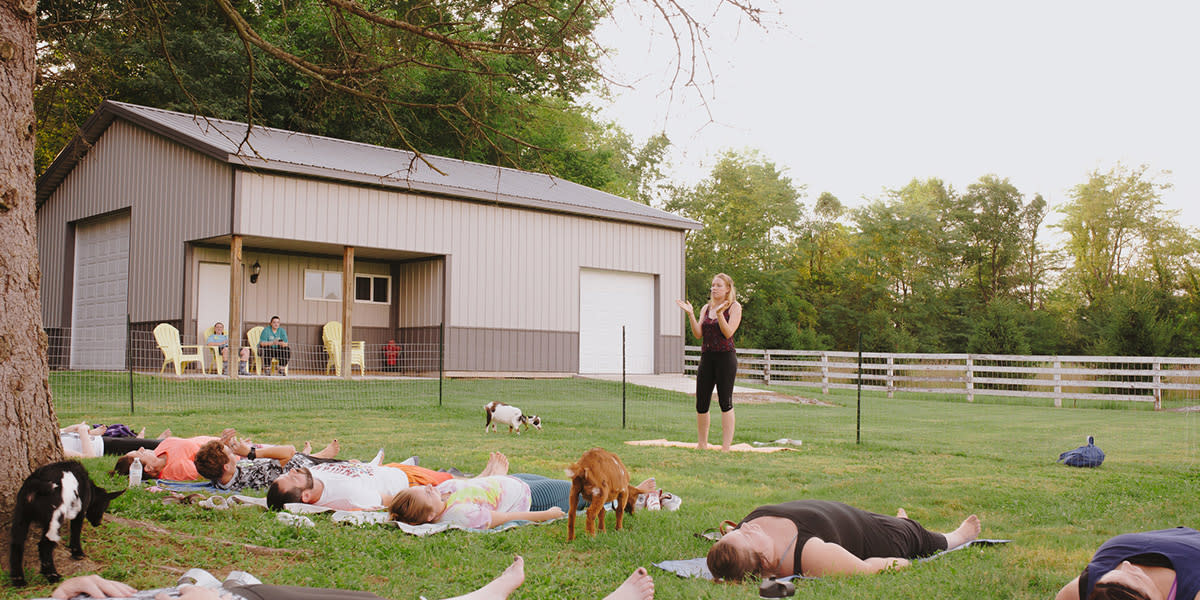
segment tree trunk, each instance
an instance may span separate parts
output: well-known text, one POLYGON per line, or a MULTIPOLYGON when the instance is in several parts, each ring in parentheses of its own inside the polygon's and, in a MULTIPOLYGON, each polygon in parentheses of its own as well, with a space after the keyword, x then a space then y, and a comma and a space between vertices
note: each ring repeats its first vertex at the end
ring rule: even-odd
POLYGON ((34 134, 35 115, 33 105, 36 0, 0 0, 0 308, 0 432, 0 527, 8 528, 17 491, 26 476, 41 464, 61 459, 62 449, 57 432, 57 422, 49 392, 47 352, 47 338, 41 325, 40 276, 35 235, 34 134))

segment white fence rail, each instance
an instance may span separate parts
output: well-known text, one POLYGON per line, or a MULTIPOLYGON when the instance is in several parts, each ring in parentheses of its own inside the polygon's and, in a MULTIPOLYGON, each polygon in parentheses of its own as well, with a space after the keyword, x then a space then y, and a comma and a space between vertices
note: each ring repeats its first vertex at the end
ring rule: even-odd
MULTIPOLYGON (((868 390, 885 391, 890 399, 895 391, 963 395, 971 402, 976 395, 1049 398, 1059 407, 1064 400, 1092 400, 1150 402, 1159 410, 1165 393, 1192 398, 1200 396, 1200 358, 1168 357, 1036 356, 968 354, 916 354, 864 352, 862 356, 862 388, 868 390)), ((831 389, 855 389, 859 380, 859 355, 855 352, 738 349, 738 378, 762 381, 766 384, 818 388, 825 394, 831 389)), ((685 346, 684 373, 695 374, 699 360, 700 346, 685 346)))

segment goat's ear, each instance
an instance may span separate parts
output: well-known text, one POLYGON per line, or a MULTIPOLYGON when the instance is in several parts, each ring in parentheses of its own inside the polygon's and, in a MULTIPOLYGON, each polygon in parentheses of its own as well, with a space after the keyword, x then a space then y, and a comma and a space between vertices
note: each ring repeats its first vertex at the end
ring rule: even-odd
POLYGON ((107 497, 110 501, 118 497, 127 491, 126 489, 121 489, 114 492, 108 492, 100 488, 105 493, 107 497))

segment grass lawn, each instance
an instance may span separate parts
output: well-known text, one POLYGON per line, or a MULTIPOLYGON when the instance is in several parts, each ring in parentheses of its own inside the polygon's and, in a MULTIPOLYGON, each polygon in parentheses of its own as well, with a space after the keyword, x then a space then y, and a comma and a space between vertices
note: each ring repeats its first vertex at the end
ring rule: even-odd
MULTIPOLYGON (((1116 533, 1200 523, 1200 416, 1185 413, 888 398, 864 394, 860 444, 855 443, 856 396, 848 391, 829 395, 832 407, 781 403, 738 405, 738 441, 801 438, 801 451, 770 454, 722 454, 624 445, 623 441, 649 438, 694 439, 693 401, 685 395, 638 388, 627 399, 626 428, 622 430, 619 386, 578 380, 524 381, 447 380, 439 408, 435 382, 318 384, 290 380, 246 382, 243 392, 202 381, 161 383, 146 379, 133 416, 118 382, 101 377, 52 380, 60 422, 119 421, 156 431, 169 425, 178 435, 199 435, 231 426, 259 441, 321 444, 337 436, 345 457, 369 458, 381 446, 393 460, 419 454, 423 466, 477 470, 492 449, 508 454, 514 471, 556 476, 588 447, 601 446, 620 454, 636 480, 653 475, 662 487, 684 498, 679 512, 642 512, 626 519, 627 529, 565 543, 565 521, 487 535, 452 532, 421 539, 390 529, 341 527, 318 515, 315 529, 298 529, 275 522, 273 515, 249 509, 215 512, 192 506, 163 506, 158 495, 135 489, 113 502, 113 520, 98 530, 85 526, 84 544, 99 573, 145 588, 170 584, 185 568, 202 567, 222 576, 233 567, 251 572, 266 582, 369 590, 389 599, 438 598, 464 593, 490 580, 519 553, 525 556, 527 579, 514 598, 601 598, 640 564, 650 568, 659 598, 757 598, 757 587, 685 580, 650 567, 650 562, 704 556, 710 543, 693 535, 764 504, 803 498, 840 500, 876 512, 893 513, 899 507, 936 532, 951 530, 972 511, 984 522, 983 536, 1015 540, 1008 546, 964 551, 893 574, 799 582, 797 598, 1049 598, 1079 571, 1099 544, 1116 533), (519 436, 483 433, 482 403, 499 398, 542 415, 546 429, 519 436), (1101 469, 1075 469, 1055 464, 1057 453, 1076 446, 1090 433, 1109 456, 1101 469)), ((112 489, 124 483, 105 475, 112 458, 86 460, 96 480, 112 489)), ((0 598, 26 597, 50 591, 39 574, 29 571, 32 587, 18 595, 5 586, 0 598)))

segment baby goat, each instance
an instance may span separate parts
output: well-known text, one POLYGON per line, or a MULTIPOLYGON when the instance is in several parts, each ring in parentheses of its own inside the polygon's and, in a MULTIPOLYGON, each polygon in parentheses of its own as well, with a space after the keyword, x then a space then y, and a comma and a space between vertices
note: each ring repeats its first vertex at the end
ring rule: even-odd
POLYGON ((541 419, 535 415, 523 415, 521 409, 499 401, 493 401, 485 404, 485 433, 490 430, 497 431, 497 423, 509 425, 509 433, 515 431, 519 434, 523 425, 527 427, 531 426, 538 430, 541 430, 541 419))

